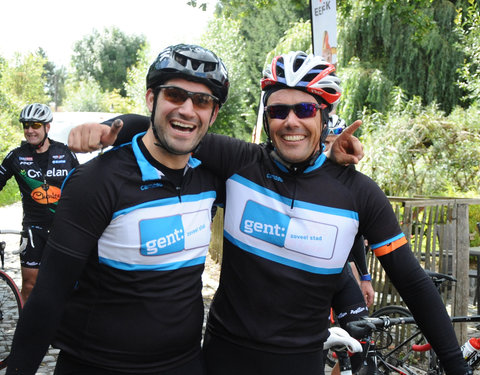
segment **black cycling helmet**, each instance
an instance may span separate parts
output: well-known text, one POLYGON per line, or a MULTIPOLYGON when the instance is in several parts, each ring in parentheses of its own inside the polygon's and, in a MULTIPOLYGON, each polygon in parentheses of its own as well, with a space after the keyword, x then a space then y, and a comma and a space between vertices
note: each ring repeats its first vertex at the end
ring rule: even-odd
POLYGON ((146 79, 146 83, 147 89, 153 89, 171 78, 183 78, 204 84, 211 89, 213 95, 219 99, 220 107, 227 100, 229 85, 227 69, 221 60, 212 51, 196 45, 180 44, 168 47, 161 52, 150 67, 146 79))
POLYGON ((53 115, 49 107, 46 105, 38 103, 33 103, 25 106, 21 112, 20 116, 19 121, 23 123, 28 122, 40 122, 45 124, 50 123, 53 119, 53 115))

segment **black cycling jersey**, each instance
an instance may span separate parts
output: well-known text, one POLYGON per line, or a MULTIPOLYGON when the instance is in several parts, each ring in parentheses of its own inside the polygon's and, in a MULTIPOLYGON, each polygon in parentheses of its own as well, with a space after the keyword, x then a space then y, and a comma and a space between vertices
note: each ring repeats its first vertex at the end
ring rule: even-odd
POLYGON ((132 143, 112 150, 77 168, 66 181, 36 285, 18 324, 7 374, 14 373, 14 367, 26 372, 37 367, 50 343, 86 366, 132 374, 154 374, 184 365, 199 356, 204 308, 201 293, 202 286, 201 277, 210 239, 211 208, 224 186, 193 157, 184 171, 180 186, 171 182, 163 171, 163 166, 151 158, 140 140, 136 138, 132 143), (52 336, 60 316, 64 316, 54 338, 52 336))
MULTIPOLYGON (((226 193, 223 254, 220 283, 211 306, 207 327, 209 333, 241 346, 266 352, 281 353, 306 353, 321 349, 328 334, 328 316, 333 295, 357 232, 364 235, 393 283, 414 315, 417 323, 439 356, 446 371, 451 374, 465 374, 467 368, 460 351, 450 319, 435 287, 412 253, 386 196, 372 180, 351 167, 336 165, 322 155, 304 170, 291 171, 274 158, 269 148, 222 136, 209 134, 205 137, 196 156, 226 182, 226 193)), ((145 120, 136 121, 126 128, 135 129, 145 120)), ((130 119, 124 117, 125 127, 130 119)), ((120 137, 117 142, 125 141, 120 137)))
POLYGON ((47 151, 39 154, 27 143, 11 151, 4 159, 0 168, 0 191, 13 175, 20 189, 24 214, 22 226, 39 225, 45 228, 50 227, 61 192, 61 186, 68 173, 79 164, 75 154, 70 151, 66 145, 49 139, 50 145, 47 151))

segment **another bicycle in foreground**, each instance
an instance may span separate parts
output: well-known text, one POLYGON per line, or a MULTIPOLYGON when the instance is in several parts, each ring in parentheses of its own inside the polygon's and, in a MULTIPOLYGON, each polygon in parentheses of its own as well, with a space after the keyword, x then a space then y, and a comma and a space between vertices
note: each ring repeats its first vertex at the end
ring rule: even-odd
MULTIPOLYGON (((397 373, 404 375, 440 375, 444 373, 443 369, 434 351, 429 344, 418 327, 411 313, 407 308, 391 304, 376 311, 368 318, 349 323, 348 329, 352 336, 360 340, 364 347, 364 364, 358 374, 365 375, 397 373)), ((444 282, 456 282, 455 278, 449 275, 427 271, 438 290, 444 282)), ((457 316, 451 317, 452 323, 467 323, 480 322, 480 314, 471 316, 457 316)), ((469 358, 469 365, 474 369, 480 367, 476 356, 469 358)))
MULTIPOLYGON (((0 259, 1 263, 0 278, 0 369, 6 368, 14 333, 20 312, 23 306, 23 301, 18 288, 13 279, 5 272, 4 268, 6 241, 0 241, 0 259)), ((23 232, 16 230, 0 230, 0 235, 8 234, 21 235, 23 232)))

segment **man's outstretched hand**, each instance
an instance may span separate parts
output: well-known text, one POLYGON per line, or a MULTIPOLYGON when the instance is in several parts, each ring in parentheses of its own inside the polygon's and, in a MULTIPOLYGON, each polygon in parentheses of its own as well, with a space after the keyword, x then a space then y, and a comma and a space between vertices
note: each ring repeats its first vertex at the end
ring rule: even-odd
POLYGON ((353 164, 357 164, 364 157, 363 147, 360 141, 353 134, 360 126, 363 122, 361 120, 357 120, 352 124, 348 127, 340 134, 332 145, 330 152, 329 158, 333 161, 339 164, 344 165, 353 164))
POLYGON ((76 126, 70 131, 68 139, 68 147, 75 152, 90 152, 112 145, 115 141, 119 132, 124 124, 119 118, 112 123, 112 126, 96 123, 86 123, 76 126))

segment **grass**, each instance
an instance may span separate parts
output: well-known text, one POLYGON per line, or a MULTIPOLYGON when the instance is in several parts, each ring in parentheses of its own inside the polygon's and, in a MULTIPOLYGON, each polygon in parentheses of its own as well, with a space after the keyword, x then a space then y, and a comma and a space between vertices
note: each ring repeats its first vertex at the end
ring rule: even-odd
POLYGON ((12 178, 7 183, 0 193, 0 207, 12 204, 20 200, 21 198, 20 194, 16 180, 12 178))

